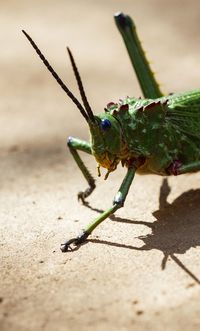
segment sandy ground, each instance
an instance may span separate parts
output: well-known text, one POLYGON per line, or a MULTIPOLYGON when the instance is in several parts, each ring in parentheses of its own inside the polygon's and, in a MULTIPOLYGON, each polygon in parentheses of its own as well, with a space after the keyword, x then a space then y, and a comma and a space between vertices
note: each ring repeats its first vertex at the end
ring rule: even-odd
MULTIPOLYGON (((0 331, 81 330, 171 330, 200 330, 199 288, 200 276, 199 248, 200 244, 200 173, 172 178, 167 182, 156 176, 137 176, 131 188, 125 207, 116 213, 114 218, 107 220, 95 231, 90 240, 77 251, 62 254, 59 247, 60 243, 76 234, 92 219, 98 215, 98 209, 108 209, 124 175, 124 169, 118 169, 106 182, 101 178, 97 180, 97 189, 89 199, 90 209, 78 203, 76 195, 81 188, 85 188, 85 182, 66 148, 66 137, 70 135, 88 139, 87 127, 78 111, 56 84, 40 62, 20 31, 22 27, 31 34, 62 77, 73 90, 77 91, 65 48, 67 44, 72 48, 80 69, 89 99, 96 113, 101 112, 108 101, 117 100, 122 96, 130 95, 141 96, 140 91, 123 45, 112 18, 113 13, 120 10, 130 14, 136 21, 141 38, 166 93, 199 88, 199 67, 200 39, 199 35, 200 1, 125 0, 121 1, 70 1, 18 1, 1 1, 0 19, 1 37, 0 68, 1 108, 0 153, 1 157, 0 170, 1 177, 0 210, 1 237, 0 302, 0 331)), ((83 156, 89 167, 96 175, 96 163, 89 157, 83 156)))

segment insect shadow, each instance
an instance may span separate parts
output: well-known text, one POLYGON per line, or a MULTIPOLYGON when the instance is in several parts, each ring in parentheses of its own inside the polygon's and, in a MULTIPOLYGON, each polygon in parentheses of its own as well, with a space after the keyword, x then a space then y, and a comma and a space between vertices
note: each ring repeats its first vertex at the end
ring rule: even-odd
MULTIPOLYGON (((181 262, 175 254, 183 254, 192 247, 200 246, 200 189, 194 190, 192 189, 182 194, 174 200, 171 204, 167 202, 167 198, 171 190, 168 184, 168 180, 164 178, 160 189, 159 204, 159 209, 153 212, 153 216, 157 219, 153 223, 151 222, 128 220, 113 215, 109 218, 114 221, 126 223, 131 223, 135 225, 144 225, 150 228, 153 231, 145 236, 139 236, 138 238, 142 240, 144 244, 142 247, 138 247, 117 243, 95 239, 89 239, 88 242, 103 244, 130 249, 145 251, 155 249, 162 251, 164 255, 161 264, 163 271, 166 267, 167 261, 170 258, 190 276, 196 283, 200 284, 200 280, 181 262)), ((99 211, 89 206, 88 207, 97 211, 99 211)))

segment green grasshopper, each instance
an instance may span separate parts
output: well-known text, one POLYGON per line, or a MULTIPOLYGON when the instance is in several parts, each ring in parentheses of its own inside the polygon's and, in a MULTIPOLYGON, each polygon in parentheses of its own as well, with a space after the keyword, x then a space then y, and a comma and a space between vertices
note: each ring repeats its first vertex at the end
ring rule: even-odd
POLYGON ((62 252, 72 249, 71 244, 78 246, 83 243, 97 226, 116 211, 123 206, 136 172, 143 174, 156 174, 164 176, 185 174, 200 170, 200 90, 163 96, 149 65, 136 32, 135 24, 129 16, 119 12, 115 16, 115 21, 124 41, 145 99, 129 97, 116 103, 111 102, 105 107, 105 112, 95 116, 88 102, 78 70, 71 52, 68 47, 69 55, 82 100, 83 106, 63 82, 51 66, 29 35, 24 30, 23 32, 39 56, 58 83, 76 105, 82 115, 88 124, 91 136, 89 143, 73 137, 68 137, 68 146, 73 157, 86 180, 89 186, 85 191, 78 193, 78 199, 86 205, 86 198, 95 190, 95 181, 80 157, 77 151, 82 151, 94 156, 98 165, 98 172, 100 176, 100 166, 107 169, 106 179, 109 173, 114 171, 119 163, 127 168, 127 173, 113 201, 111 208, 104 212, 85 228, 81 234, 74 238, 67 240, 61 247, 62 252))

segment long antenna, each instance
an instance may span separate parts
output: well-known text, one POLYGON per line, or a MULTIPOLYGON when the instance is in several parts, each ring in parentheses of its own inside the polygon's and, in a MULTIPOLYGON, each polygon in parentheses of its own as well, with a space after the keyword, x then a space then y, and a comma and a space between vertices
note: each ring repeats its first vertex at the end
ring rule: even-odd
POLYGON ((73 56, 68 46, 67 49, 70 59, 73 69, 76 79, 80 93, 85 109, 89 117, 92 121, 95 121, 94 116, 94 115, 87 99, 82 82, 80 75, 78 70, 73 56))
POLYGON ((43 62, 46 67, 50 72, 56 80, 57 82, 66 93, 69 97, 72 100, 86 120, 88 123, 88 119, 89 119, 87 114, 83 107, 78 100, 63 82, 61 79, 49 63, 38 47, 29 35, 23 30, 22 31, 25 36, 26 36, 30 43, 33 47, 40 58, 43 62))

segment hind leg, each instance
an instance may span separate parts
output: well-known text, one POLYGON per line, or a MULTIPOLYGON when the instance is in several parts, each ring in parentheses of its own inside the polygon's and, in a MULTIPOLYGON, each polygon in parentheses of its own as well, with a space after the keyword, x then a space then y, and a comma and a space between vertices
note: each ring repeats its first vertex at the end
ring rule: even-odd
POLYGON ((117 13, 114 17, 117 26, 121 34, 128 52, 130 59, 138 79, 142 91, 145 98, 158 98, 163 96, 162 92, 161 92, 158 84, 150 67, 150 65, 146 57, 140 41, 137 34, 136 27, 131 17, 122 13, 117 13))

